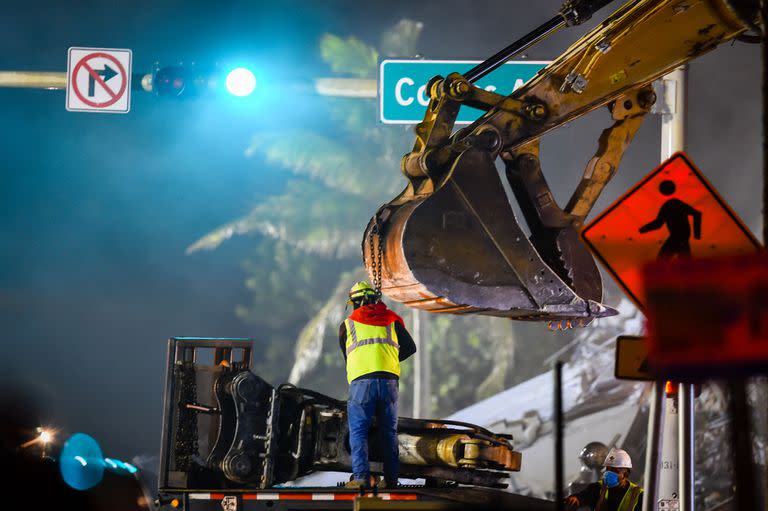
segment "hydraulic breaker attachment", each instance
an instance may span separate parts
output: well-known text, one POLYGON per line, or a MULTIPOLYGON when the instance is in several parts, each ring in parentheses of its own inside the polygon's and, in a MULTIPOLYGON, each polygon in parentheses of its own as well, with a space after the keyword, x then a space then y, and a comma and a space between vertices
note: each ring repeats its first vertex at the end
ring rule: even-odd
MULTIPOLYGON (((162 449, 160 488, 164 491, 193 488, 222 489, 264 489, 319 471, 352 471, 346 402, 334 399, 314 391, 285 384, 275 388, 250 371, 250 340, 174 338, 170 340, 168 373, 166 377, 165 413, 162 449), (234 348, 246 351, 247 355, 240 362, 205 364, 202 351, 212 349, 220 353, 234 348)), ((402 418, 398 420, 397 438, 400 460, 400 477, 419 478, 498 488, 506 487, 510 472, 521 469, 521 454, 513 449, 511 435, 497 434, 475 425, 459 422, 402 418)), ((374 419, 369 437, 369 457, 373 474, 383 474, 382 451, 379 441, 378 427, 374 419)))
MULTIPOLYGON (((285 384, 275 389, 250 371, 239 371, 233 378, 228 373, 220 376, 233 391, 225 396, 234 402, 234 407, 222 407, 221 424, 234 429, 234 435, 219 435, 213 451, 227 451, 221 462, 208 466, 232 483, 264 488, 318 471, 352 471, 346 403, 309 390, 285 384), (235 417, 226 417, 227 410, 234 410, 235 417), (223 450, 219 444, 219 439, 224 439, 223 450)), ((400 418, 398 424, 398 440, 400 455, 400 473, 402 477, 438 477, 431 472, 438 468, 439 478, 469 484, 505 488, 508 471, 520 470, 521 455, 512 448, 510 438, 470 425, 446 422, 400 418)), ((383 473, 377 426, 374 420, 369 443, 369 456, 372 473, 383 473)))

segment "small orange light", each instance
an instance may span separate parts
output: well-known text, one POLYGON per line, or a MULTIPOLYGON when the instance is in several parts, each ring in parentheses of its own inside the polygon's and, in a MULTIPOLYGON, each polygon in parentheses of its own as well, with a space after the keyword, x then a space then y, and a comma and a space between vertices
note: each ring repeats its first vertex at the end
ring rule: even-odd
POLYGON ((665 389, 665 393, 667 397, 672 397, 676 395, 677 391, 677 384, 676 384, 671 381, 666 381, 665 389))
POLYGON ((174 508, 178 508, 180 504, 180 500, 175 498, 171 500, 170 505, 174 508))

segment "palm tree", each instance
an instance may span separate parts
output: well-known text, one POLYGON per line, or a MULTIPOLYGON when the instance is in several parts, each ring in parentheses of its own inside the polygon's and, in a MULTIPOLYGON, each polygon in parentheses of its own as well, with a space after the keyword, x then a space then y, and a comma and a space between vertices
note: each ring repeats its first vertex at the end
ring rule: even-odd
MULTIPOLYGON (((293 346, 293 363, 287 379, 339 397, 345 394, 343 363, 338 346, 338 325, 344 317, 346 293, 352 282, 366 277, 361 265, 360 244, 364 227, 378 206, 394 197, 406 184, 398 169, 401 156, 414 141, 409 128, 377 124, 376 100, 327 98, 336 130, 331 133, 296 128, 278 132, 257 133, 245 154, 290 172, 283 194, 268 196, 259 202, 246 214, 203 236, 188 248, 188 252, 213 249, 233 236, 258 233, 257 251, 244 267, 249 276, 245 284, 254 291, 254 303, 238 308, 239 317, 270 328, 272 345, 258 370, 275 380, 284 377, 275 367, 287 367, 279 361, 289 356, 288 345, 293 346), (294 303, 283 310, 275 303, 294 303), (288 331, 296 340, 287 342, 288 331)), ((515 346, 511 323, 505 319, 440 316, 432 318, 426 341, 431 348, 436 394, 433 399, 433 413, 445 414, 509 386, 515 346)), ((359 78, 375 78, 379 57, 413 55, 422 24, 404 19, 381 36, 381 52, 354 37, 342 38, 327 33, 320 41, 320 54, 334 72, 359 78)), ((407 388, 413 376, 410 363, 404 364, 402 378, 407 388)), ((402 406, 408 411, 410 396, 403 395, 402 406)), ((405 309, 396 305, 395 309, 408 320, 405 309)))

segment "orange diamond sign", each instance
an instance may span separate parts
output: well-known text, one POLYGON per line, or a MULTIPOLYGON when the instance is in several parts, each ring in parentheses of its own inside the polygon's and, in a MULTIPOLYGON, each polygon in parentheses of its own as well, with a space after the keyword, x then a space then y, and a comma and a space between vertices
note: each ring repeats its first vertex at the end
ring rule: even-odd
POLYGON ((632 188, 582 230, 582 238, 627 294, 641 309, 645 310, 645 295, 642 284, 642 271, 645 264, 666 259, 705 258, 717 256, 749 254, 757 252, 761 246, 754 236, 685 154, 676 153, 632 188))

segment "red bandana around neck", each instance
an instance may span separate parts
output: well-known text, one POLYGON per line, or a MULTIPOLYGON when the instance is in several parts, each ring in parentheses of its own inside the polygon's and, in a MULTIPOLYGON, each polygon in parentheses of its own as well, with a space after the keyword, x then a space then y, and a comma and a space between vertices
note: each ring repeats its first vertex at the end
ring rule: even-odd
POLYGON ((349 319, 357 322, 375 326, 386 326, 396 321, 405 326, 401 317, 391 310, 383 303, 380 302, 375 304, 364 305, 355 310, 350 314, 349 319))

